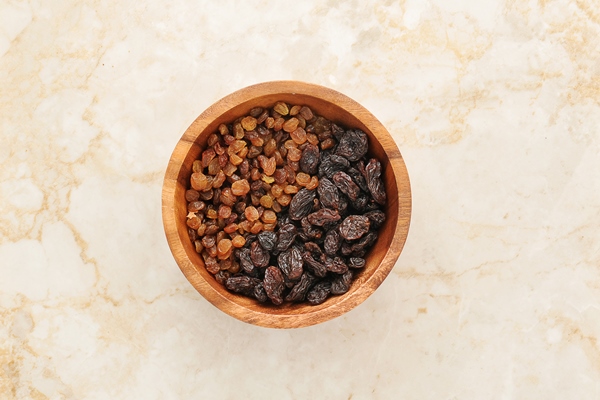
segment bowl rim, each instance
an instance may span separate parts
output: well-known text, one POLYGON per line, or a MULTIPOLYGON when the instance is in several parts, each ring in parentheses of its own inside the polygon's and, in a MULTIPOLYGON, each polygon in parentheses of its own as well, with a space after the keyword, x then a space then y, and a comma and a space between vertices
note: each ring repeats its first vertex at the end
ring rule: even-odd
POLYGON ((163 225, 167 241, 175 260, 183 274, 196 290, 213 305, 229 315, 244 322, 270 328, 293 328, 309 326, 330 320, 346 313, 360 304, 370 296, 390 273, 399 257, 408 236, 412 207, 412 198, 409 178, 405 163, 395 141, 379 120, 364 107, 344 94, 323 86, 299 81, 287 80, 283 81, 269 81, 248 86, 238 90, 216 101, 198 116, 186 130, 177 143, 170 157, 163 181, 162 194, 162 211, 163 225), (398 222, 393 232, 392 241, 375 272, 360 284, 364 290, 358 290, 338 297, 338 301, 333 302, 323 307, 315 306, 307 307, 303 313, 270 313, 248 308, 225 296, 206 281, 197 270, 187 253, 184 247, 177 229, 177 220, 175 192, 178 184, 182 165, 192 146, 198 146, 195 141, 207 128, 212 121, 231 109, 258 97, 288 94, 310 96, 333 104, 359 119, 377 138, 389 160, 398 190, 398 222))

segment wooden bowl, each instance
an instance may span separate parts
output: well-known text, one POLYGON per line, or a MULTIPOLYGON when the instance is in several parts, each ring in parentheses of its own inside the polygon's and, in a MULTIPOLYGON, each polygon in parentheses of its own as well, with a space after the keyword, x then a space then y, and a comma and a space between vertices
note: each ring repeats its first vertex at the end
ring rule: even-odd
POLYGON ((344 314, 361 303, 377 289, 395 265, 407 237, 411 213, 411 194, 408 174, 402 157, 392 137, 379 121, 361 105, 339 92, 316 85, 293 81, 273 81, 250 86, 235 92, 218 101, 202 113, 185 132, 174 149, 167 168, 162 191, 162 210, 164 227, 169 246, 178 265, 186 277, 202 296, 222 311, 242 321, 264 327, 283 328, 305 327, 323 322, 344 314), (188 236, 186 222, 187 208, 184 193, 188 186, 193 161, 198 158, 209 136, 222 123, 226 124, 248 113, 252 107, 271 107, 276 101, 309 106, 314 112, 347 128, 360 128, 369 136, 369 155, 381 160, 383 168, 383 178, 387 194, 386 221, 379 231, 379 238, 366 257, 366 266, 356 275, 349 291, 343 295, 330 297, 322 304, 315 306, 307 304, 284 304, 280 306, 262 304, 252 299, 230 292, 223 286, 203 267, 199 265, 200 255, 196 252, 188 236))

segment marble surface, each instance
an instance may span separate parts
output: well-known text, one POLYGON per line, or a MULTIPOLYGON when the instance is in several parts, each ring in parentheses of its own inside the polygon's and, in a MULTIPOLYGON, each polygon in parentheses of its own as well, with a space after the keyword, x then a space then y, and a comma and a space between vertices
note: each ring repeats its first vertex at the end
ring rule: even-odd
POLYGON ((475 0, 335 1, 185 1, 158 2, 0 0, 0 399, 265 399, 600 399, 600 53, 600 8, 596 0, 482 1, 475 0), (286 331, 259 328, 234 320, 208 303, 187 282, 171 256, 162 229, 160 198, 163 175, 174 144, 197 115, 220 97, 250 84, 277 79, 296 79, 328 86, 352 97, 373 112, 395 137, 407 165, 413 189, 413 218, 407 243, 392 273, 373 296, 346 315, 314 327, 286 331))

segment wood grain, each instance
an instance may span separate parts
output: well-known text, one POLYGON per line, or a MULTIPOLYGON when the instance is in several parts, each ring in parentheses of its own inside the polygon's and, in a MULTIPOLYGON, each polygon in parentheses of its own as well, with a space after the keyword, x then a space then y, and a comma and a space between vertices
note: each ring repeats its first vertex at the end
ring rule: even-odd
POLYGON ((235 92, 218 101, 202 113, 185 132, 175 148, 168 165, 164 180, 162 195, 162 206, 163 222, 168 244, 179 267, 191 284, 210 302, 224 312, 242 321, 260 326, 276 328, 293 328, 309 326, 323 322, 344 314, 361 303, 377 289, 393 268, 401 252, 407 237, 411 215, 411 192, 409 179, 405 164, 396 144, 386 129, 372 114, 359 104, 343 94, 321 86, 295 81, 274 81, 251 86, 235 92), (200 255, 196 253, 187 235, 185 191, 187 187, 193 161, 198 158, 210 134, 216 131, 220 123, 228 123, 239 117, 247 114, 252 107, 270 107, 277 101, 306 105, 319 114, 343 126, 362 129, 369 137, 369 155, 382 161, 384 182, 388 200, 385 208, 387 219, 379 233, 379 239, 367 255, 367 265, 356 277, 350 290, 344 295, 331 297, 321 305, 286 304, 278 307, 258 303, 252 299, 229 292, 221 285, 202 267, 197 266, 200 255))

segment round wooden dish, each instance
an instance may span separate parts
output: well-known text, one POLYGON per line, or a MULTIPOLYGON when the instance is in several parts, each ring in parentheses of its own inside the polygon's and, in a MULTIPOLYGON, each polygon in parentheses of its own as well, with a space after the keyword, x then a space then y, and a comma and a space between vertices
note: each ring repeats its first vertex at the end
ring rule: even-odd
POLYGON ((293 81, 275 81, 250 86, 235 92, 218 101, 201 114, 186 131, 174 149, 167 168, 162 191, 162 210, 164 227, 169 246, 178 265, 191 284, 210 302, 224 312, 242 321, 260 326, 276 328, 293 328, 309 326, 329 320, 347 312, 361 303, 377 289, 392 269, 399 256, 407 237, 411 213, 411 194, 408 174, 402 157, 394 141, 388 132, 372 114, 359 104, 341 93, 321 86, 293 81), (362 129, 369 136, 369 155, 380 160, 383 167, 383 177, 387 193, 386 220, 379 232, 379 238, 366 257, 367 265, 357 274, 349 292, 340 296, 332 296, 318 306, 285 303, 281 306, 266 305, 249 298, 229 292, 203 267, 197 266, 200 255, 196 253, 188 236, 186 222, 187 208, 184 193, 188 187, 192 164, 206 145, 207 138, 222 123, 229 123, 237 118, 246 115, 252 107, 270 107, 277 101, 309 106, 314 112, 345 127, 362 129))

